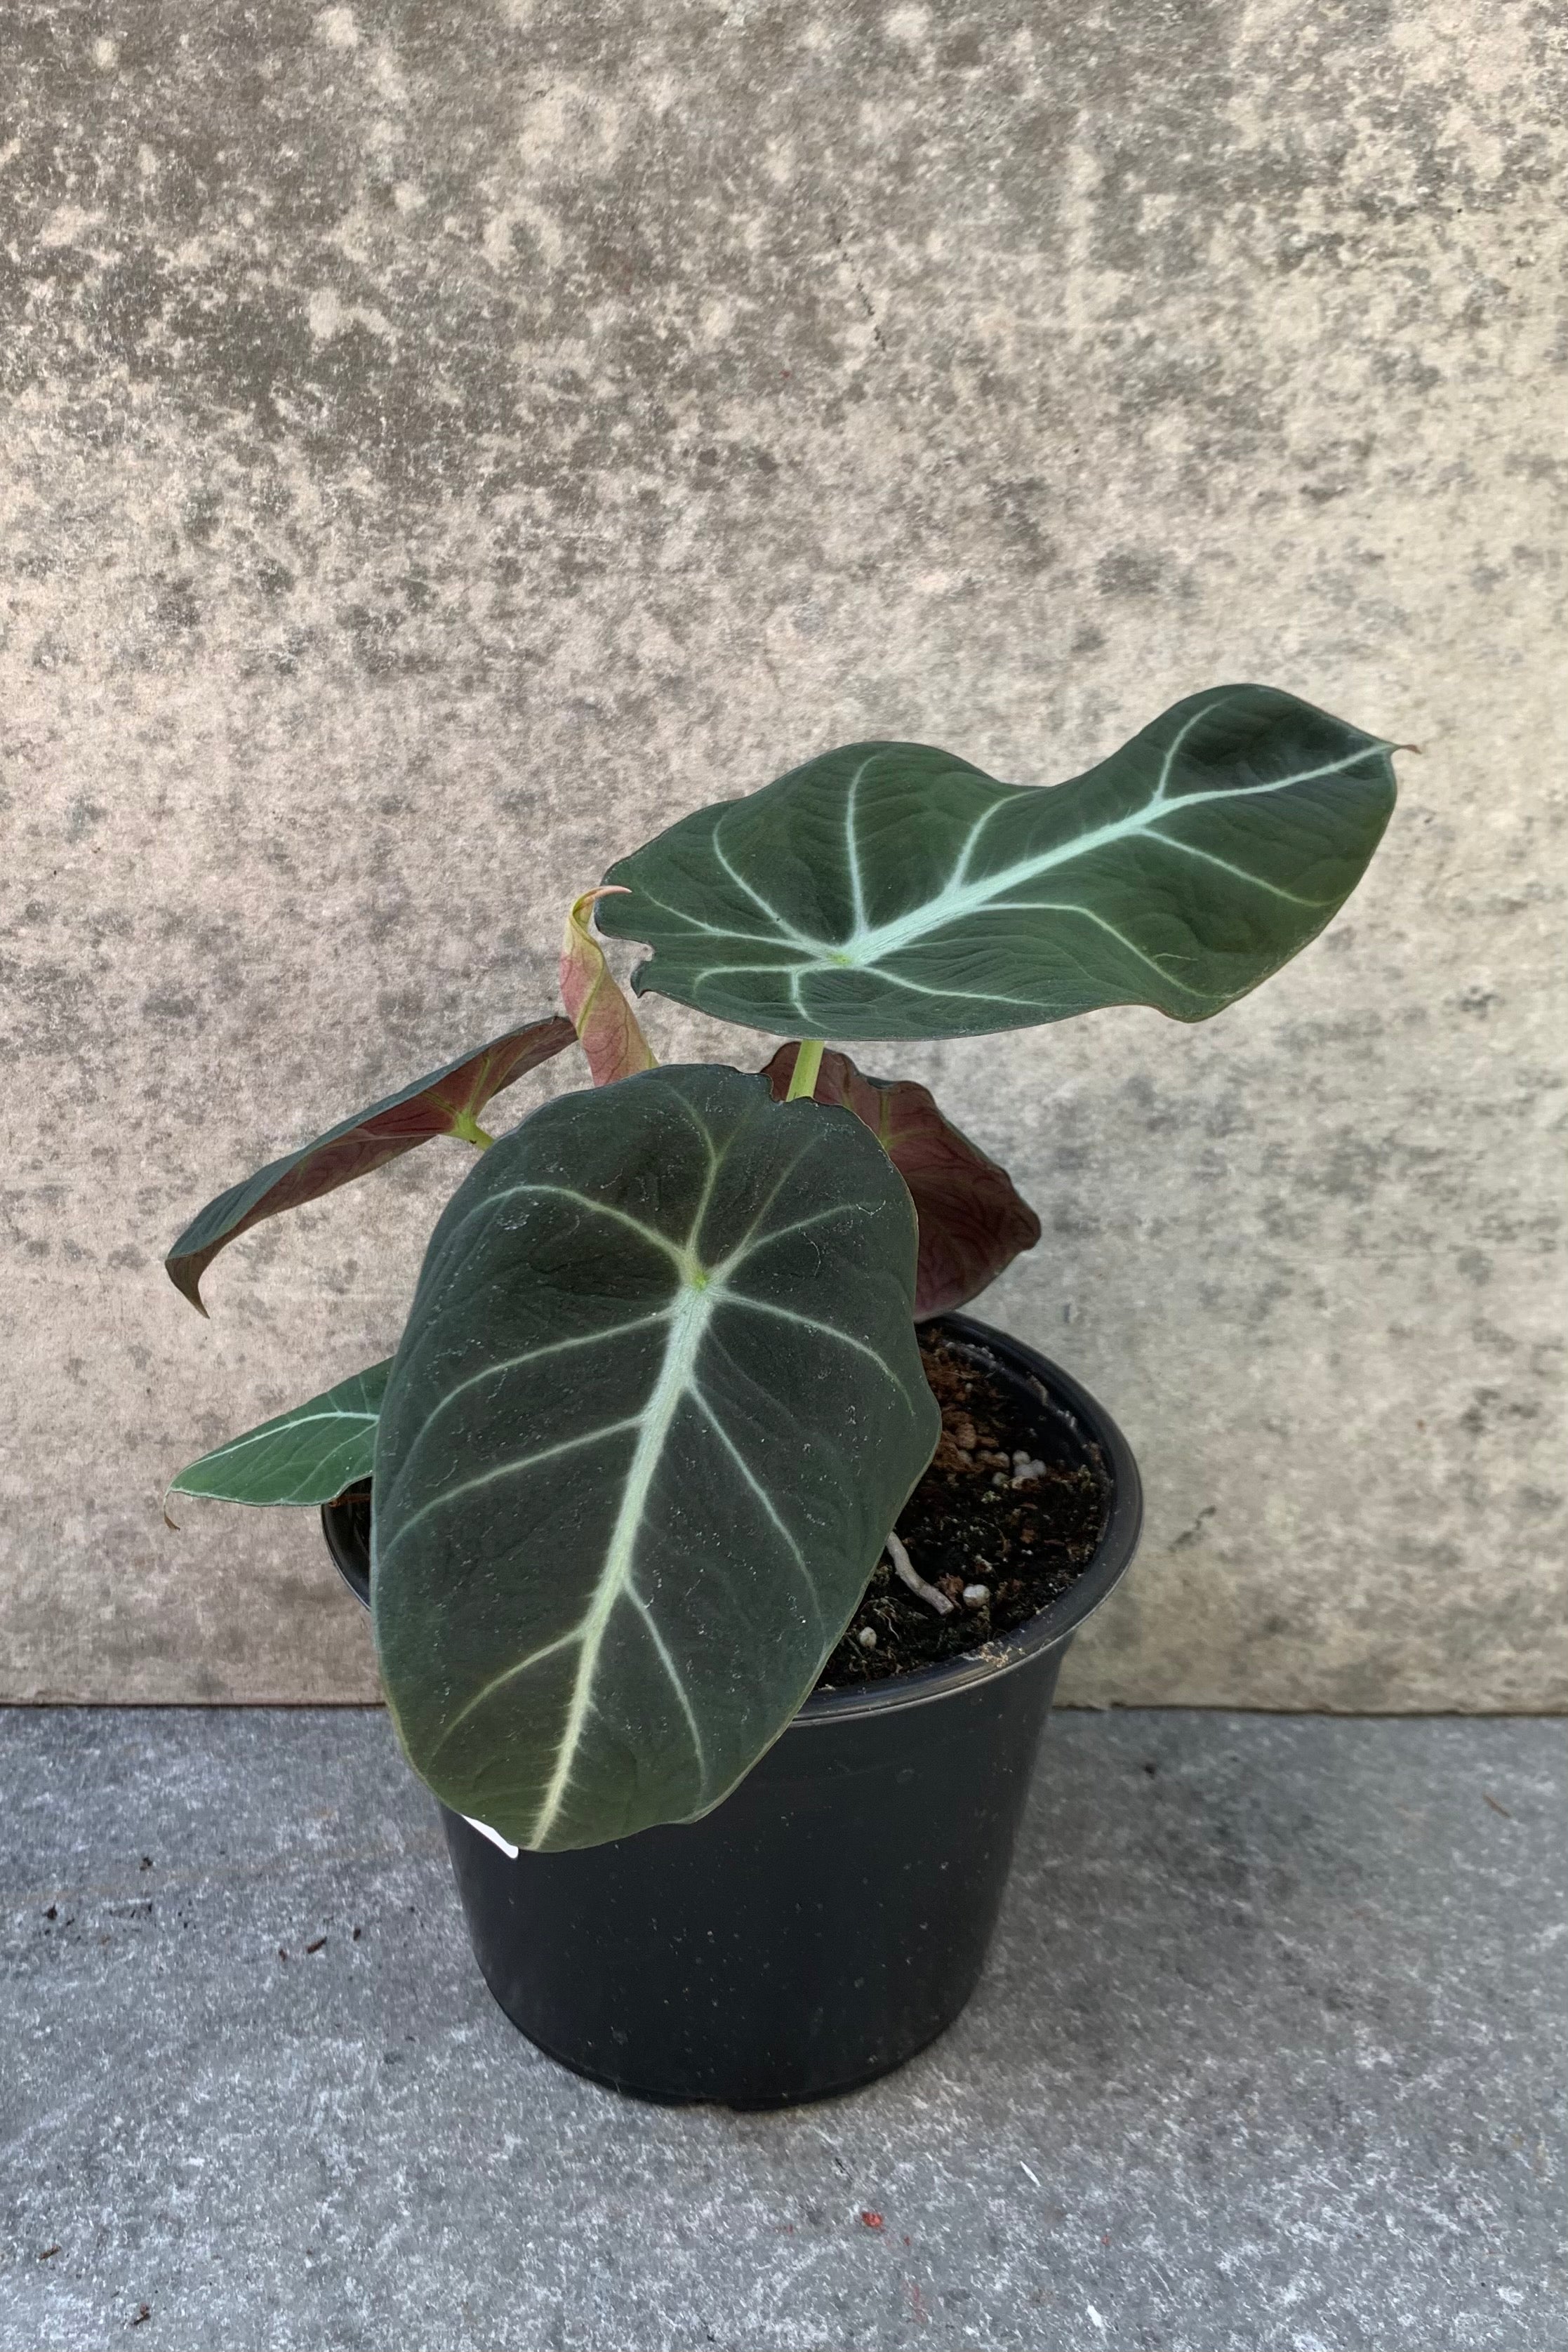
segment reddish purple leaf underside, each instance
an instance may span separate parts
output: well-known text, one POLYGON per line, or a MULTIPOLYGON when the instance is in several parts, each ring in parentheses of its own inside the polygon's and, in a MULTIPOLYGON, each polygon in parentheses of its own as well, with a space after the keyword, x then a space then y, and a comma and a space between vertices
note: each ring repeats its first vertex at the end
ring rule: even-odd
MULTIPOLYGON (((1035 1245, 1042 1234, 1038 1218, 1016 1190, 1009 1176, 944 1117, 928 1088, 913 1081, 889 1081, 865 1076, 843 1052, 826 1050, 815 1095, 818 1102, 847 1108, 879 1137, 911 1193, 919 1220, 919 1246, 915 1312, 919 1319, 962 1306, 984 1289, 1019 1253, 1035 1245)), ((763 1071, 775 1099, 785 1098, 799 1047, 792 1042, 781 1047, 763 1071)))
POLYGON ((177 1288, 205 1314, 199 1288, 202 1275, 220 1248, 266 1218, 317 1199, 438 1135, 462 1133, 494 1096, 575 1041, 574 1024, 557 1014, 525 1024, 347 1119, 312 1142, 273 1162, 209 1202, 180 1235, 164 1264, 177 1288))

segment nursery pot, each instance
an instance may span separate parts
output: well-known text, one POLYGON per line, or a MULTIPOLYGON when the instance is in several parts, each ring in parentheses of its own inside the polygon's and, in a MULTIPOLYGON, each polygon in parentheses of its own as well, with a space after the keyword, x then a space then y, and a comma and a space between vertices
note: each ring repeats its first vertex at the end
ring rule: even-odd
MULTIPOLYGON (((742 1784, 709 1816, 580 1851, 510 1857, 461 1817, 441 1809, 474 1954, 500 2008, 539 2048, 586 2076, 649 2099, 772 2108, 844 2092, 897 2067, 954 2021, 973 1991, 995 1923, 1042 1727, 1068 1643, 1127 1570, 1139 1537, 1142 1506, 1138 1471, 1122 1434, 1086 1390, 1035 1350, 969 1317, 937 1318, 946 1338, 1026 1397, 1037 1453, 1054 1465, 1089 1465, 1104 1480, 1107 1522, 1093 1557, 1074 1583, 1026 1624, 969 1653, 882 1682, 815 1692, 742 1784)), ((368 1601, 364 1502, 345 1498, 322 1511, 328 1543, 345 1580, 368 1601)))

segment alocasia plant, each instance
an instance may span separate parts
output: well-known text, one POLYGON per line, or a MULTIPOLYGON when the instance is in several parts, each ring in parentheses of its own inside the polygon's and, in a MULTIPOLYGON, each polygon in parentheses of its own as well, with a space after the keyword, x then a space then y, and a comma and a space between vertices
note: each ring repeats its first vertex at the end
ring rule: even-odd
POLYGON ((321 1503, 374 1478, 372 1615, 386 1696, 409 1759, 443 1801, 533 1851, 581 1847, 710 1811, 788 1723, 847 1622, 940 1433, 914 1321, 973 1297, 1041 1229, 1008 1179, 912 1081, 868 1076, 824 1040, 941 1038, 1000 1031, 1127 1003, 1200 1021, 1258 984, 1319 933, 1362 877, 1394 804, 1391 746, 1279 691, 1239 685, 1187 698, 1084 776, 1053 788, 1007 786, 929 746, 875 741, 827 753, 748 796, 697 811, 616 865, 571 908, 560 966, 567 1019, 542 1013, 221 1194, 179 1238, 166 1263, 187 1297, 226 1241, 441 1132, 482 1151, 435 1228, 396 1355, 193 1463, 172 1490, 244 1502, 321 1503), (658 1067, 589 927, 651 947, 632 984, 791 1041, 756 1075, 710 1065, 658 1067), (478 1116, 501 1087, 577 1040, 594 1085, 540 1106, 493 1143, 478 1116))

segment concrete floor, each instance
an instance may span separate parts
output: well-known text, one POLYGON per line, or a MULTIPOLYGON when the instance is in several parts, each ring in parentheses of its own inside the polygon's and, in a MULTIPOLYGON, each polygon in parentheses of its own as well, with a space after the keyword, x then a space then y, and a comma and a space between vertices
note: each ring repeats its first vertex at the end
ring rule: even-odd
POLYGON ((691 2347, 988 2347, 988 2352, 1558 2352, 1568 2339, 1560 2248, 1563 1727, 1533 1720, 1356 1720, 1169 1712, 1055 1717, 999 1941, 979 1996, 954 2031, 896 2077, 842 2102, 775 2116, 647 2107, 590 2086, 541 2058, 496 2011, 469 1959, 433 1812, 374 1712, 0 1712, 5 1913, 0 2352, 105 2347, 452 2352, 691 2352, 691 2347))

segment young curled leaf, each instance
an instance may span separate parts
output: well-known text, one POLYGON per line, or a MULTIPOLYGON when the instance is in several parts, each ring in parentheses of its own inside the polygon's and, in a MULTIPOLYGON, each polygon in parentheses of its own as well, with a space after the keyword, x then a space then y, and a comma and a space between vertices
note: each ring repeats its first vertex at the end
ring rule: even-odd
POLYGON ((253 1505, 319 1505, 335 1500, 347 1487, 372 1475, 377 1423, 391 1366, 388 1359, 216 1448, 183 1469, 171 1483, 168 1493, 253 1505))
POLYGON ((482 1142, 478 1115, 494 1096, 575 1041, 573 1024, 558 1016, 549 1016, 519 1027, 354 1115, 316 1139, 269 1164, 211 1201, 182 1233, 164 1262, 172 1281, 200 1312, 207 1312, 198 1291, 201 1276, 220 1248, 266 1218, 317 1199, 442 1133, 482 1142))
MULTIPOLYGON (((862 1073, 846 1054, 829 1049, 824 1053, 814 1099, 849 1109, 878 1137, 911 1193, 918 1217, 919 1248, 915 1304, 917 1320, 961 1307, 987 1286, 1020 1252, 1033 1247, 1041 1236, 1040 1222, 1005 1172, 946 1118, 928 1088, 913 1081, 879 1079, 862 1073)), ((763 1071, 775 1099, 785 1100, 799 1047, 793 1042, 780 1048, 763 1071)))
POLYGON ((561 995, 586 1055, 595 1087, 656 1066, 655 1059, 643 1036, 631 1007, 610 972, 601 948, 589 927, 591 911, 596 900, 613 893, 601 887, 584 892, 574 902, 567 919, 560 963, 561 995))

